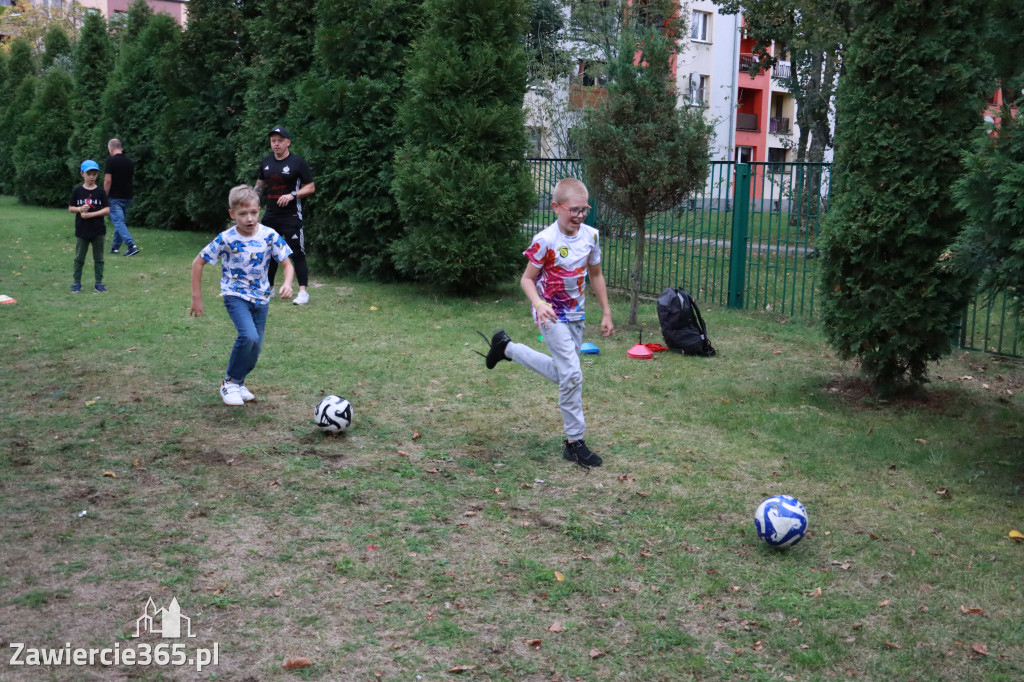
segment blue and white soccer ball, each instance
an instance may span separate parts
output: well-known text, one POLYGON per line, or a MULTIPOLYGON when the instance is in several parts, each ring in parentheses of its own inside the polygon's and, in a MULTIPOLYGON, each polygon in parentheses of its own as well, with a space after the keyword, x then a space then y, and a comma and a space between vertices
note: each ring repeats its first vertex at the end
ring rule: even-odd
POLYGON ((328 395, 321 400, 315 408, 314 417, 318 428, 326 433, 333 434, 344 432, 350 426, 353 415, 352 407, 348 400, 336 395, 328 395))
POLYGON ((772 547, 783 548, 793 546, 803 538, 808 528, 808 516, 804 507, 796 498, 785 495, 776 495, 763 501, 756 510, 754 518, 756 529, 759 537, 772 547))

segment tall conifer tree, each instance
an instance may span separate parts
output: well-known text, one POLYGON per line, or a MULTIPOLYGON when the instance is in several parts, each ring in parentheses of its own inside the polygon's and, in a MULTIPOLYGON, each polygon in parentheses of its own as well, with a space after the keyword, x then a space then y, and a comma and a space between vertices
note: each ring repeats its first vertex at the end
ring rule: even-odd
POLYGON ((295 138, 293 144, 297 152, 310 142, 303 133, 306 111, 292 115, 288 112, 295 101, 299 84, 307 74, 313 61, 316 18, 314 7, 322 13, 320 6, 310 2, 296 2, 292 0, 261 0, 254 5, 255 15, 247 21, 251 56, 248 60, 243 120, 237 138, 237 155, 238 177, 248 184, 254 183, 260 158, 269 153, 269 130, 276 125, 288 125, 295 138))
MULTIPOLYGON (((37 68, 32 46, 28 40, 19 37, 11 40, 5 85, 5 92, 12 93, 10 97, 0 98, 0 148, 13 150, 17 140, 18 131, 21 127, 21 120, 31 105, 35 89, 35 79, 37 68)), ((0 174, 0 192, 7 194, 14 194, 14 173, 0 174)), ((13 163, 17 169, 17 158, 13 163)))
POLYGON ((99 12, 85 12, 79 38, 74 47, 73 79, 75 84, 73 102, 74 110, 73 133, 68 143, 69 167, 73 172, 80 164, 73 159, 80 157, 93 157, 102 167, 105 156, 105 142, 102 129, 101 102, 113 61, 113 47, 107 29, 107 22, 99 12))
POLYGON ((966 299, 965 280, 941 257, 960 229, 963 216, 951 199, 951 185, 962 174, 961 155, 979 121, 992 79, 984 63, 983 34, 975 29, 986 8, 982 0, 949 0, 940 2, 856 3, 844 75, 839 84, 832 207, 822 227, 821 252, 822 317, 827 337, 842 357, 859 359, 863 370, 882 394, 915 388, 926 380, 927 364, 948 353, 966 299))
POLYGON ((22 203, 53 207, 66 206, 76 177, 67 167, 68 142, 73 130, 73 114, 72 103, 73 81, 69 72, 59 64, 53 64, 38 82, 31 105, 22 118, 18 140, 12 155, 16 161, 14 184, 14 193, 22 203))
POLYGON ((227 193, 238 180, 236 166, 237 135, 244 111, 243 101, 247 83, 245 65, 249 45, 245 19, 250 3, 245 0, 190 0, 188 26, 173 55, 166 55, 161 82, 168 91, 169 101, 161 123, 157 154, 164 163, 164 173, 175 180, 167 185, 163 200, 169 214, 163 217, 165 224, 177 226, 187 222, 206 230, 220 230, 226 223, 227 193))
POLYGON ((523 0, 427 0, 424 4, 426 28, 413 44, 406 79, 407 96, 400 110, 405 142, 396 155, 394 191, 407 229, 393 247, 396 265, 404 275, 440 289, 469 293, 510 277, 522 268, 520 227, 535 196, 525 160, 527 142, 524 127, 523 97, 526 85, 526 63, 523 45, 528 11, 523 0))
POLYGON ((403 92, 402 79, 407 51, 419 24, 421 0, 322 0, 318 5, 319 25, 314 66, 302 89, 300 109, 307 120, 303 127, 311 145, 307 156, 317 175, 316 209, 307 225, 311 242, 330 269, 342 273, 354 273, 385 280, 395 278, 395 268, 389 246, 401 233, 401 221, 391 187, 394 176, 394 152, 402 137, 396 114, 403 92))
POLYGON ((181 28, 171 16, 162 13, 154 14, 143 0, 138 0, 130 6, 128 21, 119 34, 121 47, 103 99, 104 138, 119 137, 125 146, 125 151, 135 163, 134 195, 130 216, 132 223, 153 226, 181 226, 182 212, 169 205, 169 198, 183 193, 184 188, 168 186, 182 184, 168 181, 167 163, 158 150, 161 122, 167 116, 169 97, 159 78, 167 55, 173 55, 181 38, 181 28))

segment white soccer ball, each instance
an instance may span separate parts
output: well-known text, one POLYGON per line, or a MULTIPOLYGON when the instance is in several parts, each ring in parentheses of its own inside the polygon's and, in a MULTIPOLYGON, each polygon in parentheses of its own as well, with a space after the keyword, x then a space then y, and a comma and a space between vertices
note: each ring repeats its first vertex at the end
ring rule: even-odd
POLYGON ((763 501, 756 510, 754 518, 756 529, 759 537, 772 547, 783 548, 793 546, 803 538, 808 528, 808 516, 804 507, 796 498, 785 495, 776 495, 763 501))
POLYGON ((348 400, 336 395, 328 395, 321 400, 315 408, 314 417, 318 428, 326 433, 333 434, 344 432, 350 426, 353 414, 352 407, 348 400))

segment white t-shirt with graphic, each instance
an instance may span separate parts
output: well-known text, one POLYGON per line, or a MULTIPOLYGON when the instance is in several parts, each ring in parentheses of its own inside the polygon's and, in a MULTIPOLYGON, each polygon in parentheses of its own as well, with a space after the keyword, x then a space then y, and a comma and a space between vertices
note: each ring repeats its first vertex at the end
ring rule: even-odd
POLYGON ((531 244, 524 253, 531 263, 541 270, 536 282, 538 294, 551 305, 559 320, 564 322, 584 320, 585 316, 585 283, 588 267, 600 263, 601 255, 598 230, 586 224, 581 224, 577 234, 571 237, 563 234, 556 222, 534 236, 531 244))
POLYGON ((271 291, 268 274, 271 257, 279 262, 292 255, 292 250, 276 231, 259 223, 253 236, 247 237, 239 234, 236 225, 221 233, 200 252, 200 256, 207 262, 212 264, 220 260, 222 264, 221 291, 224 296, 237 296, 249 301, 268 303, 271 291))

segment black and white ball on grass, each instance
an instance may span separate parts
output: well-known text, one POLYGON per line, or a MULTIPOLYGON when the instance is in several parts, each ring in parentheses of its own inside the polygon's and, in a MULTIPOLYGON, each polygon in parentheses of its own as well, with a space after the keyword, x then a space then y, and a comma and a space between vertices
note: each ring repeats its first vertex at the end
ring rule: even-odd
POLYGON ((770 546, 781 549, 793 546, 805 536, 808 526, 808 516, 804 507, 796 498, 786 495, 776 495, 763 501, 756 510, 754 518, 756 529, 759 537, 770 546))
POLYGON ((322 431, 329 434, 338 434, 346 431, 352 422, 353 412, 352 407, 348 400, 336 395, 328 395, 319 402, 315 409, 314 417, 318 428, 322 431))

